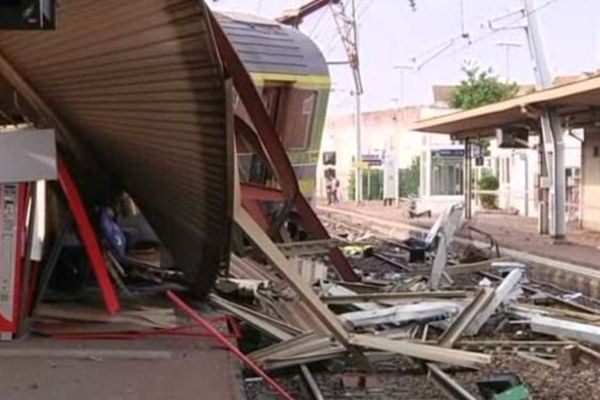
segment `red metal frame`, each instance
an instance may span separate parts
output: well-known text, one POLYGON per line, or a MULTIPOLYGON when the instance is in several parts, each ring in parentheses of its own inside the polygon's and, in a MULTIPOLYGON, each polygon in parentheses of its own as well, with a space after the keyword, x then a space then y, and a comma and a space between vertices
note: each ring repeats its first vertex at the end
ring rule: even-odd
MULTIPOLYGON (((19 326, 22 321, 22 307, 27 306, 22 303, 23 296, 22 291, 29 289, 25 286, 28 282, 24 282, 25 257, 30 256, 26 254, 27 244, 27 211, 30 195, 31 187, 31 183, 20 183, 21 188, 18 201, 19 213, 17 224, 18 239, 17 244, 17 253, 15 269, 15 284, 16 286, 14 294, 15 301, 13 306, 15 333, 19 332, 19 326)), ((28 229, 34 229, 31 225, 28 229)), ((34 213, 34 210, 29 211, 34 213)))
POLYGON ((116 314, 120 309, 120 305, 117 294, 110 277, 100 244, 92 225, 81 197, 74 181, 64 161, 60 157, 58 160, 58 168, 59 180, 66 197, 76 225, 98 283, 105 305, 107 312, 111 315, 116 314))
POLYGON ((259 225, 264 231, 269 231, 271 224, 268 217, 265 213, 261 206, 260 200, 250 199, 242 197, 242 206, 252 217, 259 225))
MULTIPOLYGON (((251 131, 257 140, 249 139, 249 143, 256 146, 255 151, 267 158, 278 180, 285 199, 295 205, 303 225, 314 235, 320 239, 330 239, 329 235, 305 197, 300 192, 295 172, 253 81, 230 41, 212 13, 208 11, 219 53, 227 72, 232 77, 235 88, 241 100, 256 131, 248 126, 242 126, 240 119, 236 120, 236 128, 243 128, 241 134, 246 137, 250 136, 251 131)), ((348 261, 338 248, 332 248, 330 254, 332 263, 342 278, 347 281, 355 282, 360 280, 351 267, 348 261)))
POLYGON ((236 115, 235 118, 235 130, 236 134, 240 135, 247 143, 257 154, 261 158, 268 164, 273 164, 269 157, 266 153, 259 139, 251 126, 244 120, 240 117, 236 115))
POLYGON ((250 183, 241 183, 240 188, 242 197, 246 199, 265 201, 280 202, 286 200, 281 190, 275 188, 271 188, 263 186, 250 183))

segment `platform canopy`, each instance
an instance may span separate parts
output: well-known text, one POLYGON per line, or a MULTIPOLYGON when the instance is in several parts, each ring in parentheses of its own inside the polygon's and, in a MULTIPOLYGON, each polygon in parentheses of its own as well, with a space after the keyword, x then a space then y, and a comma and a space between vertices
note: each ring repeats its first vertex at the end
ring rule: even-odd
POLYGON ((494 135, 497 128, 521 124, 528 124, 534 126, 538 123, 541 110, 545 107, 555 108, 565 123, 572 127, 579 127, 592 124, 600 120, 600 76, 595 76, 591 78, 539 91, 507 100, 469 110, 456 112, 416 122, 410 129, 416 131, 446 134, 452 135, 453 138, 459 140, 471 137, 482 137, 494 135))

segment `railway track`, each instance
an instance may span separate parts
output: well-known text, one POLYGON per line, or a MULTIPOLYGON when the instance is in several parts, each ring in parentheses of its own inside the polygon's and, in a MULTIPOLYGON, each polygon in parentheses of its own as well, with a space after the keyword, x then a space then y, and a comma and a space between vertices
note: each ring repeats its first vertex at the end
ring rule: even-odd
MULTIPOLYGON (((502 255, 523 263, 527 265, 530 278, 546 286, 549 292, 555 294, 562 291, 563 293, 576 292, 584 294, 593 302, 600 300, 600 271, 588 267, 565 262, 503 247, 501 251, 502 255)), ((396 241, 406 239, 410 233, 427 233, 426 229, 399 222, 387 220, 370 215, 330 207, 318 206, 319 217, 326 223, 335 224, 357 234, 368 232, 373 233, 380 240, 396 241)), ((463 245, 474 245, 478 247, 485 247, 489 244, 461 237, 457 237, 454 242, 463 245)))

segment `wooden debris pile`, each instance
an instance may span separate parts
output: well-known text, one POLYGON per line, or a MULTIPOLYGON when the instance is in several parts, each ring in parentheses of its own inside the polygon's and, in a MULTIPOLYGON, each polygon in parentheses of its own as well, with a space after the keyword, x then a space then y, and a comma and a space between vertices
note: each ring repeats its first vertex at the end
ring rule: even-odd
MULTIPOLYGON (((350 283, 337 280, 332 274, 308 273, 302 269, 319 268, 324 265, 310 257, 310 253, 294 251, 294 245, 277 246, 243 210, 235 217, 239 226, 260 252, 264 262, 233 256, 228 276, 221 279, 214 294, 209 297, 211 302, 277 342, 248 354, 255 363, 268 370, 298 366, 306 373, 308 365, 332 359, 352 359, 358 368, 370 373, 376 372, 377 360, 398 358, 426 369, 429 377, 445 394, 454 398, 477 399, 448 374, 457 368, 477 369, 490 363, 495 355, 509 354, 553 368, 563 360, 596 359, 599 355, 591 346, 600 343, 600 313, 597 309, 546 291, 544 287, 528 282, 526 265, 501 259, 467 264, 456 264, 450 255, 451 234, 448 242, 429 242, 423 263, 413 264, 394 258, 403 268, 393 280, 364 279, 362 283, 350 283)), ((316 255, 322 253, 331 243, 310 243, 316 255)), ((372 256, 381 250, 375 249, 372 256)))

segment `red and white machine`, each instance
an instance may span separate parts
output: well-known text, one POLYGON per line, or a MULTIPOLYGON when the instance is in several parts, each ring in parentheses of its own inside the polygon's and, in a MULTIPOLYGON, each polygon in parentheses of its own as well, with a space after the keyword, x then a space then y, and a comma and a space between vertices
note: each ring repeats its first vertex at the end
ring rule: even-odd
POLYGON ((19 330, 21 317, 25 313, 23 302, 29 289, 24 281, 24 272, 25 261, 31 258, 31 254, 26 254, 27 229, 38 229, 35 223, 28 226, 28 221, 36 221, 27 216, 43 210, 44 202, 38 203, 36 210, 30 210, 30 188, 34 186, 30 182, 43 181, 57 178, 55 139, 53 130, 40 130, 26 129, 0 133, 0 340, 11 340, 19 330))
POLYGON ((0 184, 0 292, 0 340, 10 340, 18 330, 21 312, 19 300, 22 296, 23 284, 23 270, 25 234, 25 217, 27 205, 27 183, 10 183, 8 184, 0 184))

